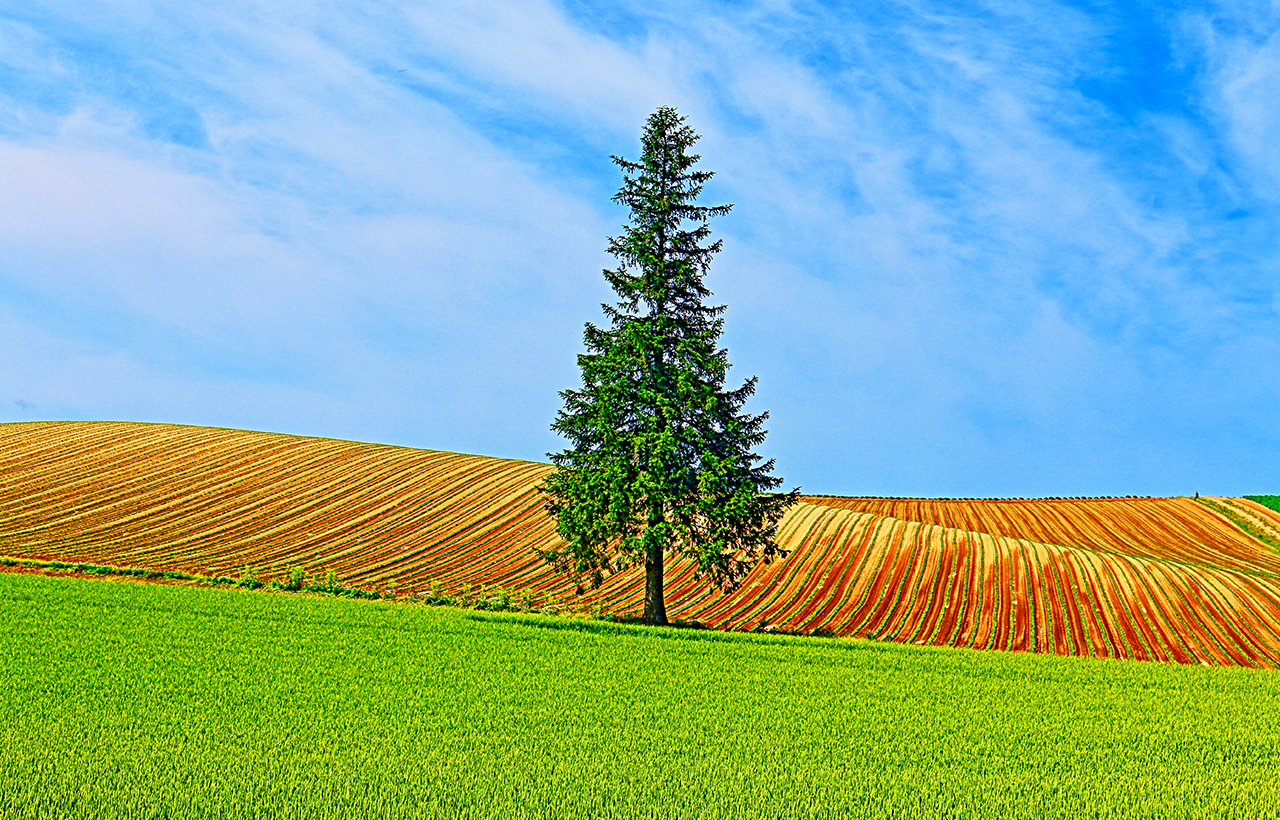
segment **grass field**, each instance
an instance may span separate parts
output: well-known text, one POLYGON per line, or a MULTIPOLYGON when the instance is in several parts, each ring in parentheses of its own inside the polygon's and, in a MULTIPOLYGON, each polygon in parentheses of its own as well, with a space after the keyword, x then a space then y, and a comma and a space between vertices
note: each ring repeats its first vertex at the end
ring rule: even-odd
POLYGON ((1280 676, 1276 672, 923 647, 863 641, 652 629, 536 616, 483 613, 407 604, 96 579, 0 573, 0 815, 6 818, 367 817, 488 818, 1016 817, 1265 817, 1280 806, 1280 676))

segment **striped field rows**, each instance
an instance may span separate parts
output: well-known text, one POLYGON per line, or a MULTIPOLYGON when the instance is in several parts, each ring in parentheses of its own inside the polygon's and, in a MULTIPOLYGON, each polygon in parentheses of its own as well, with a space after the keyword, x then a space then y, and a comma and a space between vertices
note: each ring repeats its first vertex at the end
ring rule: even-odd
MULTIPOLYGON (((790 556, 754 570, 735 593, 712 592, 680 561, 668 567, 668 615, 722 629, 772 628, 926 644, 1225 665, 1280 666, 1280 555, 1204 504, 1188 499, 969 501, 814 498, 802 500, 783 520, 780 539, 790 556)), ((481 584, 574 602, 576 606, 634 615, 642 604, 643 580, 637 568, 609 578, 600 589, 577 593, 572 582, 551 572, 533 552, 557 539, 535 487, 552 467, 545 464, 276 434, 152 424, 60 422, 0 425, 0 555, 237 576, 251 568, 262 580, 284 577, 295 565, 314 575, 333 570, 344 583, 414 593, 436 584, 451 592, 481 584)), ((1280 532, 1280 516, 1251 501, 1214 498, 1258 532, 1280 532)))

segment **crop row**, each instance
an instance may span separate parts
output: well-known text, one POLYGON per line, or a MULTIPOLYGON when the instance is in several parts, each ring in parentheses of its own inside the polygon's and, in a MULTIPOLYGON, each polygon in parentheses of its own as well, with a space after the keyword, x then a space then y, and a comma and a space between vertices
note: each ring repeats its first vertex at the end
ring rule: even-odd
MULTIPOLYGON (((1013 500, 1005 501, 810 497, 804 500, 827 506, 1049 544, 1270 574, 1280 574, 1280 556, 1227 520, 1189 498, 1146 498, 1013 500)), ((1235 500, 1249 507, 1252 514, 1269 518, 1273 526, 1280 525, 1280 516, 1253 502, 1235 500)))
MULTIPOLYGON (((790 556, 754 570, 737 590, 723 595, 696 578, 689 562, 673 561, 666 578, 669 616, 726 630, 773 630, 857 636, 911 643, 1226 665, 1280 666, 1280 559, 1222 515, 1185 498, 985 503, 981 502, 812 498, 795 506, 780 525, 780 540, 790 556)), ((0 425, 0 553, 20 558, 96 563, 226 577, 251 571, 264 580, 283 579, 296 567, 317 577, 331 571, 347 585, 405 592, 458 591, 482 585, 555 598, 574 596, 573 581, 549 571, 533 551, 557 539, 535 487, 551 468, 543 464, 340 441, 168 425, 65 423, 0 425)), ((637 567, 576 598, 576 606, 637 615, 644 581, 637 567)), ((1213 499, 1233 515, 1280 534, 1280 518, 1263 506, 1238 499, 1213 499)))
MULTIPOLYGON (((784 522, 783 543, 793 550, 788 560, 755 570, 740 590, 727 596, 709 592, 683 572, 669 586, 668 608, 675 616, 719 628, 743 630, 771 626, 779 630, 862 636, 923 644, 1222 665, 1274 666, 1280 663, 1280 586, 1273 578, 1228 570, 1057 546, 803 503, 784 522)), ((624 607, 637 586, 614 581, 605 591, 605 608, 624 607)))

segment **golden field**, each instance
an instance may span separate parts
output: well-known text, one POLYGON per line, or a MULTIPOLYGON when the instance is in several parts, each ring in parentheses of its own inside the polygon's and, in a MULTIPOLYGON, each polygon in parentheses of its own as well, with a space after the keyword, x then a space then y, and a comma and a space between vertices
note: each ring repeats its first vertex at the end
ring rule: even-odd
MULTIPOLYGON (((678 561, 667 570, 667 607, 671 618, 729 630, 775 629, 927 644, 1208 664, 1275 667, 1280 664, 1280 554, 1222 513, 1226 510, 1258 532, 1280 535, 1280 515, 1245 499, 932 500, 807 497, 783 519, 780 541, 790 556, 754 570, 739 589, 726 595, 709 589, 678 561)), ((413 594, 436 585, 450 592, 485 585, 619 615, 638 613, 644 580, 638 568, 612 577, 599 589, 577 593, 571 581, 550 571, 533 551, 557 538, 535 487, 552 468, 545 464, 389 446, 245 431, 140 423, 53 422, 0 425, 0 555, 237 576, 251 568, 261 579, 282 578, 295 566, 318 576, 332 570, 346 584, 413 594)))

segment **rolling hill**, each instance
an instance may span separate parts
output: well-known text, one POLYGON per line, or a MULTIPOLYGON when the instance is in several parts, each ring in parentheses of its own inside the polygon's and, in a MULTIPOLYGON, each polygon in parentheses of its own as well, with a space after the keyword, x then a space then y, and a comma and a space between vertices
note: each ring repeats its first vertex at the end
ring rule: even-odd
MULTIPOLYGON (((737 631, 763 627, 927 644, 1207 664, 1275 667, 1280 664, 1280 552, 1280 515, 1247 499, 1127 499, 972 501, 806 497, 783 520, 780 538, 790 557, 753 571, 738 591, 720 595, 693 579, 691 566, 677 561, 667 571, 668 614, 674 618, 737 631)), ((634 615, 641 605, 643 578, 638 568, 612 577, 601 588, 577 595, 571 581, 551 572, 532 551, 557 538, 535 487, 552 467, 538 463, 276 434, 158 424, 84 422, 0 424, 0 555, 239 576, 250 567, 262 578, 283 577, 295 565, 315 574, 333 570, 345 583, 414 593, 435 584, 454 591, 480 584, 572 600, 581 606, 634 615)))

